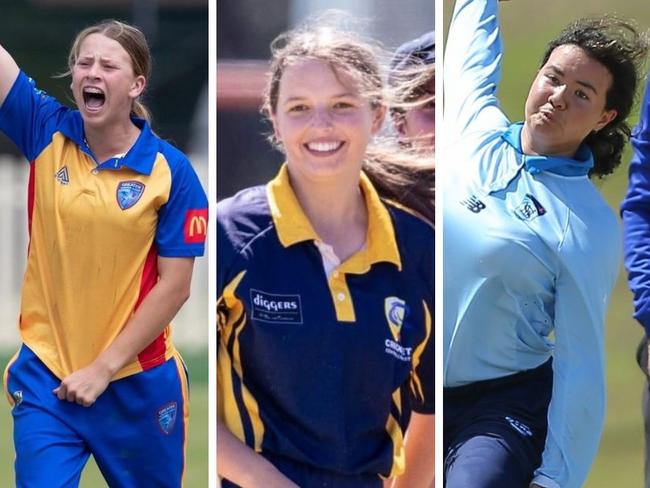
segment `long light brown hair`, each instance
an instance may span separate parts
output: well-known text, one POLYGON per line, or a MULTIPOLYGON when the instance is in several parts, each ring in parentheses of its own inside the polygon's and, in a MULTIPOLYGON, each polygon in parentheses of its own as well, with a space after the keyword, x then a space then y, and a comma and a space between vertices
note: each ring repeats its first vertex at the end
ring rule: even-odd
MULTIPOLYGON (((389 58, 377 44, 365 40, 353 32, 335 28, 320 18, 276 38, 271 45, 272 56, 269 76, 262 109, 263 114, 270 118, 276 113, 281 79, 287 67, 306 59, 322 61, 328 64, 340 79, 350 80, 374 109, 382 105, 388 107, 408 107, 414 100, 394 95, 404 93, 404 89, 389 89, 384 82, 384 76, 378 59, 389 58)), ((415 211, 430 222, 434 222, 434 171, 433 155, 427 156, 399 145, 396 136, 377 137, 369 143, 363 163, 363 169, 381 196, 394 201, 415 211)), ((275 146, 283 149, 273 135, 269 138, 275 146)))

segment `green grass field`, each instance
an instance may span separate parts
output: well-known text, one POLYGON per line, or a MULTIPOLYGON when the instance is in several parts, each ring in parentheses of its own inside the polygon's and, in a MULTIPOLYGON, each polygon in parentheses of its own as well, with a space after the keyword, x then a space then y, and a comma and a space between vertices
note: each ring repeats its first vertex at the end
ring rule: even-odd
MULTIPOLYGON (((208 366, 207 352, 182 353, 190 373, 191 388, 190 399, 190 425, 188 437, 187 462, 185 481, 185 488, 205 488, 208 484, 208 366)), ((3 434, 0 444, 0 486, 13 486, 13 461, 14 457, 13 446, 11 439, 12 425, 9 406, 3 394, 0 404, 0 430, 3 434)), ((80 488, 98 488, 106 485, 92 458, 82 475, 80 488)), ((13 351, 0 351, 0 363, 3 369, 13 351)))
MULTIPOLYGON (((634 487, 643 486, 643 429, 640 407, 643 378, 635 363, 634 354, 643 330, 631 318, 632 309, 631 298, 622 269, 610 307, 606 324, 608 403, 605 431, 596 461, 586 484, 587 488, 634 487)), ((546 0, 542 2, 531 0, 513 0, 500 4, 505 50, 503 76, 499 91, 503 107, 513 120, 522 118, 525 99, 546 43, 567 23, 574 18, 604 13, 614 13, 625 18, 634 18, 642 29, 650 28, 650 11, 647 0, 628 0, 616 2, 609 0, 546 0)), ((610 178, 598 184, 609 203, 617 212, 627 185, 627 154, 625 164, 610 178)), ((445 0, 445 23, 449 21, 453 1, 445 0)), ((639 115, 635 114, 629 119, 633 124, 639 115)))

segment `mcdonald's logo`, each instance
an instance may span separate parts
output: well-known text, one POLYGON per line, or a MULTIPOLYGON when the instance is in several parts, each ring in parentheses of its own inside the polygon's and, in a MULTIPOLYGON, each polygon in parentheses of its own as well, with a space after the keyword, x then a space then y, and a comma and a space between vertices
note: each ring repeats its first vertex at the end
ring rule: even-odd
POLYGON ((187 211, 186 214, 184 228, 184 237, 185 243, 191 244, 196 243, 204 243, 207 233, 207 229, 208 209, 193 209, 187 211))
POLYGON ((193 237, 197 235, 201 235, 205 236, 207 229, 207 220, 203 217, 197 216, 193 216, 190 221, 189 230, 189 238, 193 237))

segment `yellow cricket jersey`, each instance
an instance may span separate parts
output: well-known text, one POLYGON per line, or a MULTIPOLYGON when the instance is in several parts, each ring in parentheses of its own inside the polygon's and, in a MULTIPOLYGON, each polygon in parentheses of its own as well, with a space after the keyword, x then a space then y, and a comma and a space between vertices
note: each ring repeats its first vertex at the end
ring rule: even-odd
MULTIPOLYGON (((157 257, 189 257, 203 255, 207 227, 207 200, 196 175, 184 154, 155 135, 145 121, 134 119, 141 131, 139 138, 127 154, 98 164, 84 140, 83 121, 78 111, 67 108, 37 89, 24 73, 20 74, 0 110, 0 129, 16 143, 30 162, 28 209, 30 239, 19 323, 22 339, 57 377, 61 378, 91 363, 118 335, 143 299, 158 280, 157 257)), ((174 350, 168 326, 135 360, 117 373, 115 379, 151 368, 170 358, 174 350)))

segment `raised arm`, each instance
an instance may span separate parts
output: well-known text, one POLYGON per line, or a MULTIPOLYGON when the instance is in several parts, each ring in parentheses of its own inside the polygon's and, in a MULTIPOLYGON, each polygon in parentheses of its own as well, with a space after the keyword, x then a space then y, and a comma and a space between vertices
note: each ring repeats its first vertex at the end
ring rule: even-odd
POLYGON ((444 64, 444 111, 446 131, 452 141, 470 129, 491 128, 495 129, 508 123, 498 106, 496 95, 497 85, 500 79, 502 51, 498 20, 498 0, 457 0, 445 49, 444 64))
POLYGON ((628 272, 629 285, 634 295, 634 316, 644 328, 647 335, 650 335, 650 82, 646 88, 639 122, 635 129, 631 140, 634 152, 629 169, 629 187, 621 209, 624 226, 625 265, 628 272))
POLYGON ((19 71, 18 66, 10 54, 0 45, 0 106, 1 106, 14 83, 18 75, 19 71))

